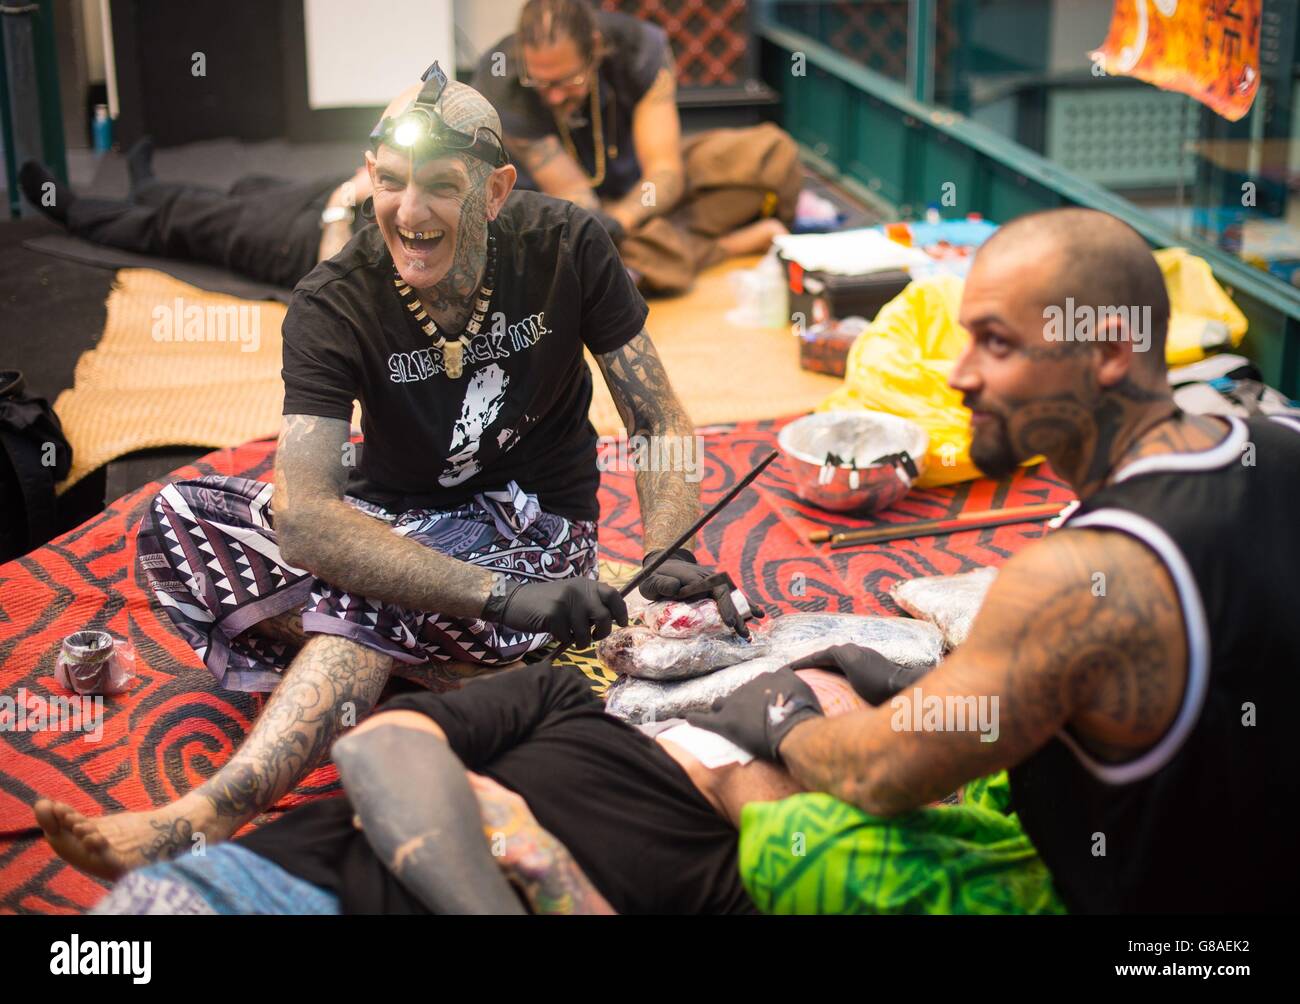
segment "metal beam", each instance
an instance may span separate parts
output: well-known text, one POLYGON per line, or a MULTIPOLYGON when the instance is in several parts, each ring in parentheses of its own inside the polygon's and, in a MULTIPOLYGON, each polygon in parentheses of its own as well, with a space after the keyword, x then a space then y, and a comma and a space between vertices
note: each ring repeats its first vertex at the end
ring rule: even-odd
MULTIPOLYGON (((788 29, 772 21, 769 13, 760 7, 756 26, 758 35, 784 50, 803 53, 808 63, 893 109, 908 128, 945 136, 974 151, 991 164, 1057 194, 1062 201, 1097 209, 1124 219, 1155 246, 1186 246, 1206 260, 1223 283, 1296 320, 1300 320, 1300 292, 1210 245, 1194 240, 1113 192, 1077 176, 998 133, 954 112, 918 101, 907 88, 857 63, 816 39, 788 29)), ((779 87, 787 89, 815 86, 813 75, 797 79, 783 77, 779 87)), ((844 136, 827 137, 831 145, 844 149, 844 136)))

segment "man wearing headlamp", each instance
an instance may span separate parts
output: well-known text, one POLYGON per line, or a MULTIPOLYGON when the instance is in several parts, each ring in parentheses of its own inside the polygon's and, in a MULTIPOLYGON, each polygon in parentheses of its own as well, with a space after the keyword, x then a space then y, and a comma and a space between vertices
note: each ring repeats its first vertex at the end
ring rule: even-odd
MULTIPOLYGON (((416 88, 390 104, 367 153, 375 221, 298 285, 284 324, 284 420, 275 462, 274 484, 216 476, 168 485, 149 506, 139 536, 140 563, 177 628, 227 688, 275 691, 242 747, 215 776, 177 802, 152 812, 88 819, 59 804, 38 803, 37 816, 56 850, 78 866, 104 877, 188 849, 196 833, 220 841, 284 795, 321 757, 339 731, 367 714, 394 670, 446 687, 457 679, 435 668, 450 661, 504 666, 554 640, 585 645, 627 618, 617 591, 596 580, 596 436, 587 416, 592 389, 584 348, 595 356, 630 434, 667 439, 694 435, 643 325, 648 312, 604 230, 586 211, 535 192, 512 193, 516 172, 503 155, 496 112, 468 86, 447 82, 435 64, 416 88), (354 464, 350 422, 353 399, 361 401, 364 448, 354 464)), ((687 531, 699 514, 698 488, 681 467, 636 473, 648 558, 687 531)), ((684 550, 642 587, 651 595, 675 595, 712 577, 684 550)))

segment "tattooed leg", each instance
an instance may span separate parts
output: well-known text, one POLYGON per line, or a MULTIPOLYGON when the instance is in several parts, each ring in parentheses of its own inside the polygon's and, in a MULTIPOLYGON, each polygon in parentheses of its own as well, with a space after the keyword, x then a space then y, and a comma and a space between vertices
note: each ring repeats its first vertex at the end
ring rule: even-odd
POLYGON ((342 728, 357 723, 369 713, 391 670, 392 659, 338 636, 314 635, 290 667, 242 746, 215 776, 174 803, 149 812, 121 813, 95 818, 84 816, 65 804, 42 800, 34 806, 37 819, 56 852, 80 870, 110 880, 133 868, 173 856, 203 844, 227 839, 242 825, 286 794, 319 760, 342 728))
POLYGON ((331 753, 369 843, 389 871, 435 914, 523 914, 522 905, 493 859, 484 836, 478 800, 472 790, 463 765, 443 738, 428 729, 426 719, 413 712, 395 712, 378 716, 364 728, 336 743, 331 753))
POLYGON ((308 641, 302 623, 302 608, 273 617, 268 618, 250 627, 244 634, 255 634, 272 641, 300 649, 308 641))

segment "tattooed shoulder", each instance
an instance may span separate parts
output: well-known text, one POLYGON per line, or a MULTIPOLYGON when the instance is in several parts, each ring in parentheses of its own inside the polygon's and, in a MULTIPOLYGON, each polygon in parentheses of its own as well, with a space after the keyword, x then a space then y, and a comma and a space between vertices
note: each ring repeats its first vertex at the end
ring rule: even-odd
POLYGON ((962 657, 997 673, 991 661, 1001 662, 1002 689, 1018 726, 1039 739, 1068 723, 1081 741, 1100 755, 1123 755, 1154 743, 1172 721, 1181 700, 1186 667, 1186 645, 1182 617, 1174 584, 1161 560, 1142 543, 1122 532, 1088 529, 1062 530, 1011 559, 999 574, 962 652, 962 657))

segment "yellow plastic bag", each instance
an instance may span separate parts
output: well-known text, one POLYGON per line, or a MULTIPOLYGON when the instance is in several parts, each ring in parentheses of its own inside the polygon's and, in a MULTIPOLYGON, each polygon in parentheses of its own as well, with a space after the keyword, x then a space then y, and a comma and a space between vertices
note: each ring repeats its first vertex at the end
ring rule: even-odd
MULTIPOLYGON (((940 275, 913 282, 881 309, 867 330, 855 342, 848 357, 844 385, 818 406, 820 411, 857 408, 883 411, 918 422, 929 435, 926 469, 916 484, 923 488, 966 481, 981 475, 970 459, 970 412, 961 405, 961 395, 946 384, 953 365, 968 344, 968 334, 957 324, 963 285, 958 277, 940 275)), ((1208 351, 1240 344, 1248 325, 1245 317, 1215 280, 1208 263, 1179 247, 1153 252, 1163 273, 1172 306, 1165 356, 1169 365, 1185 365, 1205 357, 1208 351)))
POLYGON ((883 411, 918 422, 930 436, 925 470, 916 484, 929 487, 968 480, 980 476, 969 456, 969 411, 961 405, 961 394, 946 385, 952 366, 965 347, 969 337, 957 324, 963 282, 955 276, 937 276, 910 283, 900 294, 882 308, 868 329, 856 340, 848 356, 844 386, 820 405, 818 410, 861 409, 883 411))
POLYGON ((1247 320, 1216 280, 1208 263, 1179 247, 1160 249, 1154 253, 1164 277, 1171 304, 1171 314, 1166 343, 1166 361, 1171 366, 1187 365, 1203 358, 1211 351, 1225 350, 1240 344, 1247 330, 1247 320))

